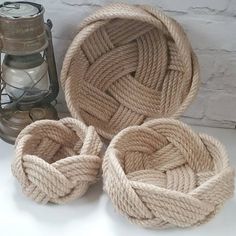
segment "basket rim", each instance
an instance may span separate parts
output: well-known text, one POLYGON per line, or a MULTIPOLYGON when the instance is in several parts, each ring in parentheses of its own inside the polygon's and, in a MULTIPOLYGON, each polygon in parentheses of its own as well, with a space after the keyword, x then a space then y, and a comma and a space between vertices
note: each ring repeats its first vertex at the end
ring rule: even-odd
MULTIPOLYGON (((192 50, 191 46, 187 37, 182 28, 174 19, 167 16, 162 12, 156 9, 149 6, 134 5, 122 4, 111 4, 102 8, 86 18, 82 23, 78 32, 67 51, 64 59, 61 71, 61 84, 65 94, 65 98, 67 106, 73 118, 79 119, 87 124, 86 120, 82 116, 80 110, 82 109, 78 106, 75 107, 72 101, 76 99, 71 97, 71 88, 68 81, 73 78, 68 76, 70 68, 70 65, 74 56, 76 55, 76 48, 79 48, 83 43, 85 39, 100 27, 105 24, 109 21, 113 19, 120 18, 124 18, 132 20, 139 20, 147 23, 154 24, 156 28, 158 23, 165 24, 158 19, 153 20, 153 14, 159 14, 168 24, 172 24, 178 29, 175 35, 177 39, 173 38, 174 41, 179 43, 181 46, 183 43, 190 53, 183 57, 187 64, 191 64, 191 72, 188 67, 185 74, 186 77, 191 76, 191 85, 188 92, 184 98, 178 109, 169 117, 174 118, 178 118, 187 108, 194 99, 196 97, 200 84, 199 66, 196 54, 192 50), (109 10, 118 7, 119 11, 115 14, 111 14, 109 10), (127 7, 137 13, 133 15, 129 14, 126 9, 127 7), (178 40, 181 34, 185 36, 183 42, 178 42, 178 40), (191 73, 188 75, 189 71, 191 73)), ((95 127, 98 133, 102 136, 107 139, 111 139, 114 135, 114 131, 110 130, 110 132, 99 127, 95 127)), ((160 117, 151 117, 148 119, 154 119, 160 117)), ((173 30, 171 26, 169 29, 173 30)))
MULTIPOLYGON (((123 139, 126 136, 133 131, 138 132, 142 132, 146 127, 150 128, 155 126, 159 124, 170 124, 178 126, 184 129, 189 129, 191 133, 199 136, 202 141, 206 143, 209 143, 220 152, 220 159, 221 165, 216 172, 215 175, 210 178, 206 181, 193 189, 195 190, 204 189, 204 186, 208 185, 209 182, 220 177, 224 173, 222 172, 227 172, 234 173, 234 168, 231 167, 229 161, 228 154, 224 145, 216 138, 210 135, 204 133, 196 132, 188 125, 178 120, 170 118, 161 118, 159 119, 153 120, 145 123, 139 126, 131 126, 124 129, 117 134, 111 141, 107 149, 104 157, 103 166, 104 171, 107 167, 108 163, 114 162, 117 165, 115 166, 120 168, 117 170, 125 179, 127 181, 131 181, 127 179, 127 175, 121 165, 116 155, 120 155, 121 153, 117 147, 116 148, 116 143, 123 139)), ((166 190, 168 189, 164 188, 148 183, 144 183, 153 189, 162 189, 166 190)), ((168 190, 169 192, 177 192, 174 190, 168 190)), ((142 182, 137 181, 137 184, 142 184, 142 182)), ((106 179, 106 174, 105 172, 104 176, 106 179)), ((205 144, 207 149, 208 144, 205 144)), ((142 169, 141 171, 146 169, 142 169)), ((185 193, 182 194, 186 195, 185 193)), ((218 159, 218 157, 215 158, 218 159)))

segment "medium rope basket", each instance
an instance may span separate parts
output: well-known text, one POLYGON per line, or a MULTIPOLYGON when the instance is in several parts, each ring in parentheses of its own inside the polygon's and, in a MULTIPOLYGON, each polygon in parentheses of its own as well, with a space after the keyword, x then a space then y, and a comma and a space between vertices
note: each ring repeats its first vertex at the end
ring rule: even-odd
POLYGON ((16 158, 12 165, 12 172, 21 184, 23 191, 26 195, 36 202, 44 204, 48 202, 57 203, 65 203, 80 197, 84 195, 90 185, 96 182, 100 174, 102 160, 100 155, 102 144, 98 135, 92 126, 87 127, 80 121, 70 118, 66 118, 59 121, 45 120, 35 122, 25 128, 19 135, 16 142, 16 158))
POLYGON ((191 130, 191 128, 177 120, 163 118, 147 122, 141 126, 135 126, 127 128, 119 133, 111 142, 106 152, 103 164, 104 182, 104 188, 111 199, 115 207, 132 222, 148 228, 188 227, 198 225, 206 222, 216 214, 218 210, 222 207, 226 200, 233 196, 234 188, 234 171, 229 165, 228 157, 224 147, 221 143, 212 137, 205 134, 197 134, 191 130))
POLYGON ((121 130, 131 125, 139 125, 152 118, 167 117, 175 118, 182 114, 193 99, 198 89, 199 79, 199 66, 186 35, 180 25, 162 12, 147 6, 134 6, 123 4, 111 4, 99 10, 85 20, 82 24, 79 32, 74 39, 67 52, 64 60, 61 75, 62 86, 65 92, 66 101, 72 117, 81 119, 88 125, 93 125, 101 136, 110 139, 121 130))

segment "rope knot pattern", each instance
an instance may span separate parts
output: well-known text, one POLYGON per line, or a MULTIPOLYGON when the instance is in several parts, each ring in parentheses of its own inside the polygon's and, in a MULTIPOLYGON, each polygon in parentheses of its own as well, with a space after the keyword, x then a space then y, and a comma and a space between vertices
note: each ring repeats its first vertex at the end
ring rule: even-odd
POLYGON ((16 142, 16 157, 12 165, 12 172, 21 184, 23 191, 26 195, 36 202, 44 204, 48 202, 57 203, 64 203, 80 197, 85 194, 89 186, 97 181, 99 177, 102 160, 100 156, 102 147, 102 143, 93 126, 88 127, 81 122, 72 118, 65 118, 58 121, 47 120, 37 121, 26 127, 19 135, 16 142))
POLYGON ((226 200, 233 196, 234 190, 234 171, 229 165, 228 157, 224 147, 220 142, 212 137, 205 134, 196 134, 190 127, 179 121, 172 119, 163 118, 147 122, 141 126, 135 126, 126 128, 113 138, 106 152, 103 164, 104 182, 104 188, 111 199, 115 207, 132 222, 149 228, 188 227, 204 223, 214 216, 223 205, 226 200))
POLYGON ((178 117, 185 109, 193 99, 198 89, 199 79, 199 68, 197 59, 181 26, 175 21, 156 9, 144 6, 132 6, 125 4, 112 4, 98 10, 81 24, 81 28, 68 50, 64 60, 61 75, 62 86, 65 92, 65 96, 68 107, 73 117, 81 119, 87 124, 94 126, 100 135, 110 140, 120 130, 133 125, 139 125, 152 118, 167 117, 178 117))

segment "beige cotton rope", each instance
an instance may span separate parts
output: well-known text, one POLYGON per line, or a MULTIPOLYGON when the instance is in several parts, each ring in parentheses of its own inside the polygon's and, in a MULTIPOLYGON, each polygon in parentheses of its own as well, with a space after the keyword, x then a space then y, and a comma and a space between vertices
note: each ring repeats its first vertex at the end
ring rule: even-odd
POLYGON ((188 227, 201 224, 209 220, 223 205, 226 200, 233 196, 234 188, 234 171, 229 165, 228 157, 224 147, 221 143, 212 137, 205 134, 197 134, 191 130, 191 128, 177 120, 163 118, 148 122, 140 126, 135 126, 127 128, 119 133, 111 142, 106 152, 103 163, 104 183, 104 188, 111 199, 115 207, 132 222, 149 228, 188 227))
POLYGON ((12 172, 21 184, 24 194, 39 203, 45 203, 49 202, 56 203, 64 203, 83 196, 91 184, 95 183, 100 175, 100 171, 102 160, 100 155, 102 143, 93 126, 87 127, 81 122, 71 118, 65 118, 59 121, 45 120, 35 122, 25 128, 19 135, 16 142, 16 157, 12 165, 12 172))
POLYGON ((180 25, 173 19, 167 16, 162 12, 147 6, 133 6, 125 4, 111 4, 100 9, 83 22, 79 32, 74 39, 67 52, 64 60, 61 75, 62 86, 65 92, 65 96, 68 107, 73 117, 81 119, 87 124, 95 126, 101 136, 110 139, 123 128, 133 125, 139 125, 151 118, 168 117, 174 118, 179 116, 194 98, 198 88, 199 80, 199 66, 186 35, 180 25))

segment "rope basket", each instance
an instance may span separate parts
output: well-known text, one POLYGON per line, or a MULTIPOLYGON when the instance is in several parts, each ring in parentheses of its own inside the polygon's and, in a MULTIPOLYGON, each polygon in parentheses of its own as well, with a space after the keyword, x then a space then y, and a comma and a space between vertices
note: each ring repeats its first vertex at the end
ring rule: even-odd
POLYGON ((82 119, 86 124, 95 126, 99 134, 106 138, 110 139, 121 130, 129 126, 138 125, 152 118, 165 117, 177 118, 182 113, 194 98, 198 88, 199 80, 199 67, 197 59, 181 26, 174 20, 157 10, 147 6, 132 6, 124 4, 112 4, 100 9, 84 21, 79 32, 74 39, 66 54, 61 73, 61 80, 69 110, 74 118, 82 119))
POLYGON ((135 126, 127 128, 119 133, 111 142, 106 152, 103 164, 104 178, 104 188, 111 199, 115 207, 132 222, 149 228, 188 227, 201 224, 212 218, 223 205, 228 198, 232 197, 234 190, 234 174, 233 170, 229 165, 227 153, 221 143, 212 137, 205 134, 197 134, 192 131, 191 128, 177 120, 163 118, 148 122, 140 126, 135 126))
POLYGON ((89 186, 97 181, 99 176, 102 160, 99 155, 100 155, 102 144, 98 135, 93 127, 87 127, 80 121, 70 118, 66 118, 59 121, 45 120, 35 122, 25 128, 19 135, 16 142, 16 158, 12 165, 12 171, 14 175, 20 183, 25 194, 33 200, 39 203, 45 203, 49 202, 56 203, 65 203, 80 197, 85 194, 89 186))

